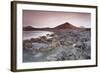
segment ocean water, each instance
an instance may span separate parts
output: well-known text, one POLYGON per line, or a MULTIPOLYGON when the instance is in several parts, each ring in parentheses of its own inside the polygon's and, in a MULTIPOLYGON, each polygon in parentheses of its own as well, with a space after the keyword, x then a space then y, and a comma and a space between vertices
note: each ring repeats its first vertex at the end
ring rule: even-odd
MULTIPOLYGON (((39 38, 41 36, 47 36, 48 33, 49 35, 54 33, 53 32, 47 31, 23 31, 23 40, 34 38, 39 38)), ((51 38, 49 36, 46 38, 51 38)))

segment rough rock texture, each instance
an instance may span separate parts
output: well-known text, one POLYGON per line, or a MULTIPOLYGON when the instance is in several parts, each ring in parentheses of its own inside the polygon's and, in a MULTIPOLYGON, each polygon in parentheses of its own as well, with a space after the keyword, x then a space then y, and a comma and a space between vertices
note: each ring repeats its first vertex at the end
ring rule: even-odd
POLYGON ((63 30, 60 32, 53 32, 56 34, 51 35, 47 35, 53 38, 48 39, 45 37, 44 36, 36 39, 31 39, 27 41, 24 40, 23 43, 23 62, 33 62, 48 61, 57 61, 72 60, 78 60, 91 59, 91 33, 90 31, 92 30, 80 30, 66 29, 68 30, 63 30))

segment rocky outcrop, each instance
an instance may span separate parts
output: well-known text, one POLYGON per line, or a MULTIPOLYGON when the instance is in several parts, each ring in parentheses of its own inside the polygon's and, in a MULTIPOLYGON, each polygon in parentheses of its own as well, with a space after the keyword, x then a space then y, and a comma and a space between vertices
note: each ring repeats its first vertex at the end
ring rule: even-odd
POLYGON ((49 47, 53 48, 60 47, 61 46, 58 36, 54 34, 53 36, 52 34, 52 38, 50 44, 49 42, 49 47))
POLYGON ((32 47, 32 42, 29 40, 24 40, 23 43, 23 48, 26 49, 30 49, 31 51, 32 47))
POLYGON ((39 38, 35 38, 35 39, 33 38, 29 40, 25 40, 23 41, 23 45, 24 49, 28 48, 27 49, 27 51, 25 49, 23 55, 24 61, 24 62, 28 61, 29 62, 33 62, 48 61, 57 61, 72 60, 82 60, 91 59, 91 37, 90 39, 91 35, 90 30, 82 30, 82 31, 69 29, 67 30, 62 30, 64 31, 57 33, 59 32, 55 32, 55 34, 49 35, 47 35, 53 38, 49 38, 49 39, 44 36, 42 36, 39 38), (27 53, 27 57, 26 59, 26 55, 27 53))

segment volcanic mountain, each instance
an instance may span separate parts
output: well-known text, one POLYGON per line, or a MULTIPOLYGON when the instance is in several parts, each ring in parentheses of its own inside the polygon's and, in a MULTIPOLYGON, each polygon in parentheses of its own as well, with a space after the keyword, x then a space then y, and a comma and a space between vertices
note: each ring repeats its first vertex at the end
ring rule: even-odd
POLYGON ((77 27, 67 22, 65 23, 64 23, 53 28, 48 28, 50 27, 44 28, 37 28, 30 26, 23 27, 23 30, 26 31, 39 30, 53 30, 66 29, 78 29, 80 27, 77 27))
POLYGON ((77 29, 79 28, 75 26, 67 22, 65 23, 55 27, 54 29, 77 29))

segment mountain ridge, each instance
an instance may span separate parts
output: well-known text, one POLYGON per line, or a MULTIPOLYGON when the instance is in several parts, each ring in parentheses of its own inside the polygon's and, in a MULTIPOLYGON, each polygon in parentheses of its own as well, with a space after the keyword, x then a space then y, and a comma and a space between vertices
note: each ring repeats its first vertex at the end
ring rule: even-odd
MULTIPOLYGON (((75 26, 72 24, 68 22, 66 22, 64 23, 59 25, 53 28, 46 27, 44 28, 37 28, 30 26, 23 27, 23 30, 26 31, 39 30, 58 30, 62 29, 60 30, 71 29, 86 29, 84 28, 83 28, 75 26)), ((88 27, 88 29, 89 29, 89 28, 88 27)))
POLYGON ((79 28, 73 25, 68 22, 66 22, 62 24, 55 27, 55 29, 76 29, 79 28))

